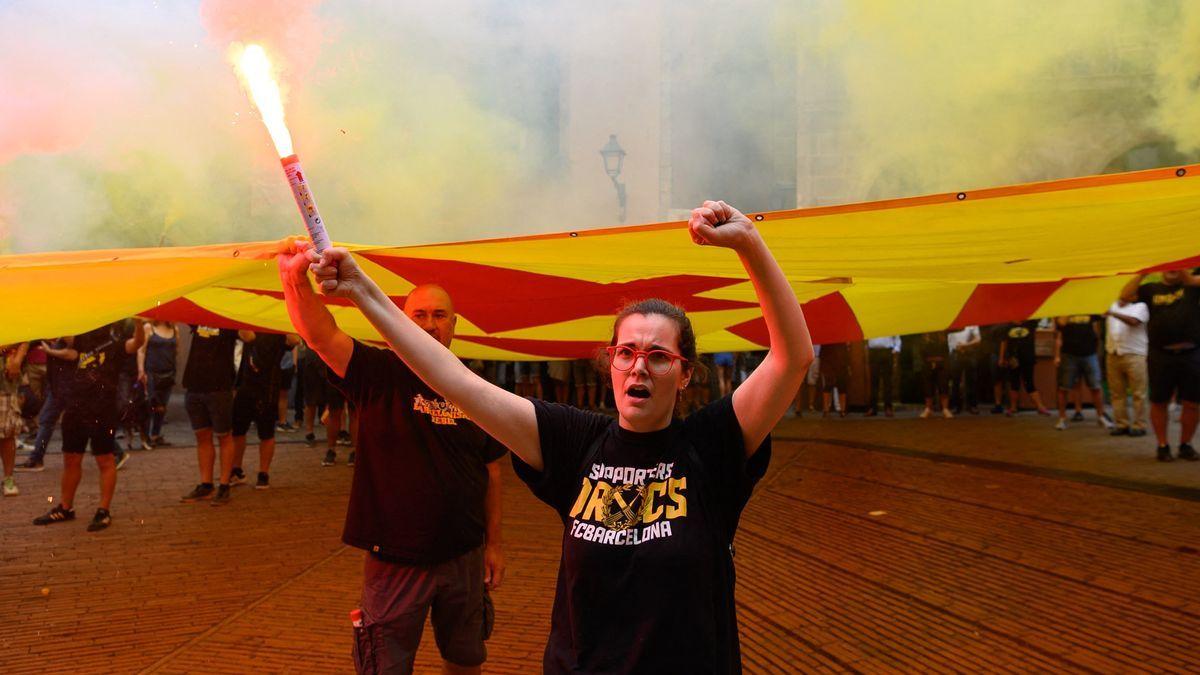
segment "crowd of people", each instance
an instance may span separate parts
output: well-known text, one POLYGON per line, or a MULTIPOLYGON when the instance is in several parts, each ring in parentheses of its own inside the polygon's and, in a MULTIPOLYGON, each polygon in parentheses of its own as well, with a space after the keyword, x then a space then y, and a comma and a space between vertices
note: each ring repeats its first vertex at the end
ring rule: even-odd
MULTIPOLYGON (((337 444, 349 441, 354 472, 342 540, 365 551, 362 605, 351 613, 357 670, 409 672, 429 613, 446 672, 479 672, 493 618, 489 596, 503 578, 499 461, 510 451, 518 479, 563 519, 562 556, 543 667, 546 672, 739 671, 732 543, 740 513, 770 460, 770 431, 786 414, 801 414, 820 390, 823 413, 847 414, 852 345, 825 344, 817 362, 803 314, 778 265, 747 218, 722 202, 705 202, 688 223, 694 242, 734 249, 755 284, 771 344, 762 354, 699 356, 690 322, 683 310, 657 298, 631 303, 616 316, 611 340, 600 361, 507 364, 459 360, 449 352, 456 322, 452 298, 436 284, 415 288, 398 309, 342 248, 318 254, 302 241, 278 258, 287 311, 298 336, 188 325, 186 358, 180 363, 181 326, 134 318, 71 337, 6 346, 0 388, 0 429, 5 495, 18 495, 12 470, 38 471, 58 421, 64 458, 61 497, 34 525, 73 521, 84 452, 89 446, 100 470, 100 501, 88 531, 108 528, 118 472, 133 450, 163 446, 164 414, 179 372, 196 448, 199 481, 181 500, 227 505, 234 486, 248 480, 242 465, 252 424, 259 442, 256 488, 268 489, 276 431, 305 431, 305 441, 316 446, 315 421, 325 424, 324 466, 337 465, 337 444), (317 292, 350 299, 391 347, 385 350, 356 341, 340 330, 317 292), (24 426, 32 435, 31 455, 15 468, 16 439, 24 426)), ((1200 397, 1200 276, 1170 270, 1159 283, 1133 278, 1106 314, 1055 318, 1058 428, 1065 428, 1070 395, 1080 384, 1096 408, 1097 422, 1115 434, 1144 435, 1146 389, 1160 461, 1174 459, 1167 438, 1167 406, 1176 399, 1182 407, 1178 458, 1199 459, 1191 445, 1200 397), (1100 382, 1107 370, 1114 420, 1107 420, 1100 382)), ((870 341, 866 344, 870 391, 866 415, 892 415, 899 356, 909 339, 923 390, 923 416, 953 416, 952 401, 970 414, 990 392, 995 411, 1016 415, 1022 389, 1042 415, 1050 415, 1034 381, 1038 320, 870 341)))
MULTIPOLYGON (((357 414, 339 389, 328 381, 326 363, 295 334, 283 335, 129 319, 76 336, 4 347, 4 375, 0 388, 0 454, 4 459, 3 495, 20 494, 12 471, 43 471, 45 455, 60 419, 66 463, 60 504, 37 521, 43 524, 71 519, 79 469, 76 464, 89 440, 101 470, 102 497, 93 527, 100 530, 107 522, 116 471, 125 465, 131 452, 170 444, 162 434, 167 405, 176 386, 184 330, 190 337, 182 374, 186 410, 197 444, 199 482, 181 499, 225 504, 233 486, 248 482, 243 463, 249 429, 254 425, 260 451, 255 488, 268 489, 276 432, 303 432, 307 445, 325 444, 322 466, 337 465, 339 446, 350 446, 344 463, 353 467, 357 414), (29 457, 16 464, 15 450, 29 449, 29 457), (116 429, 111 442, 106 438, 108 426, 116 429)), ((1084 420, 1083 402, 1093 406, 1096 424, 1115 436, 1142 437, 1153 429, 1160 461, 1200 459, 1192 444, 1200 379, 1195 276, 1176 270, 1154 284, 1131 283, 1103 315, 1073 315, 905 336, 874 337, 864 344, 868 399, 862 414, 893 416, 901 378, 909 364, 925 400, 920 416, 969 414, 1018 414, 1022 391, 1038 415, 1054 416, 1048 406, 1057 404, 1056 430, 1084 420), (1053 330, 1053 362, 1057 376, 1057 389, 1048 402, 1035 384, 1036 334, 1053 330), (1175 454, 1166 435, 1168 405, 1180 404, 1182 431, 1175 454), (911 341, 911 359, 901 358, 903 345, 911 341)), ((596 358, 570 361, 465 361, 474 374, 517 395, 569 404, 584 410, 613 413, 613 390, 599 378, 596 358)), ((847 415, 852 350, 849 343, 816 345, 816 358, 785 416, 811 413, 847 415)), ((685 415, 731 392, 754 371, 764 352, 699 354, 697 372, 679 398, 678 413, 685 415)))
MULTIPOLYGON (((1053 330, 1053 363, 1057 379, 1053 402, 1057 404, 1056 430, 1066 430, 1070 421, 1084 421, 1083 397, 1092 403, 1098 425, 1114 436, 1145 437, 1148 425, 1155 433, 1157 460, 1200 460, 1191 442, 1197 425, 1197 403, 1200 393, 1200 278, 1185 270, 1164 271, 1161 282, 1143 283, 1144 276, 1133 277, 1103 315, 1075 315, 983 326, 967 326, 959 330, 868 339, 866 365, 869 388, 866 416, 894 414, 893 398, 903 362, 899 355, 906 340, 915 340, 912 352, 913 375, 920 382, 924 400, 922 419, 932 416, 937 408, 946 419, 962 413, 981 414, 980 401, 990 402, 992 414, 1017 415, 1022 391, 1040 416, 1053 416, 1035 381, 1036 337, 1040 328, 1053 330), (1174 454, 1167 435, 1170 404, 1179 404, 1181 431, 1174 454), (1107 381, 1109 400, 1106 404, 1103 385, 1107 381)), ((847 414, 846 391, 851 372, 849 343, 818 345, 816 361, 794 403, 795 415, 815 408, 815 393, 823 393, 822 415, 847 414)))

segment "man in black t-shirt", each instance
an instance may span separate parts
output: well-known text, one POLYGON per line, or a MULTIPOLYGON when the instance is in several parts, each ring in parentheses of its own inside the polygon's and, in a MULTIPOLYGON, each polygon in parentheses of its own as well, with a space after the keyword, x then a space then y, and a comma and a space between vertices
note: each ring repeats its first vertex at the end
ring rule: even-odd
MULTIPOLYGON (((490 602, 485 591, 499 586, 505 570, 501 548, 499 461, 507 450, 421 380, 393 352, 367 346, 342 332, 308 281, 308 260, 299 254, 281 274, 289 315, 301 336, 332 370, 332 381, 359 410, 358 452, 343 536, 344 543, 366 550, 362 602, 363 626, 356 628, 354 651, 357 669, 384 672, 411 672, 415 654, 430 608, 435 635, 447 672, 478 672, 487 655, 483 642, 490 631, 490 602)), ((449 295, 437 285, 415 288, 406 298, 404 313, 448 348, 453 338, 456 319, 449 295)))
POLYGON ((110 508, 117 479, 117 466, 113 455, 115 448, 115 429, 119 421, 117 382, 123 362, 133 357, 146 339, 143 330, 133 330, 130 337, 122 321, 92 330, 68 340, 66 356, 76 363, 62 420, 62 447, 64 465, 61 501, 45 514, 34 519, 34 525, 46 525, 74 519, 74 497, 81 479, 83 454, 89 443, 100 473, 100 504, 87 531, 102 530, 111 524, 110 508))
POLYGON ((1200 459, 1191 442, 1197 426, 1200 401, 1200 278, 1184 269, 1162 272, 1162 282, 1141 284, 1146 275, 1138 275, 1131 279, 1122 290, 1121 297, 1128 302, 1144 302, 1150 310, 1150 317, 1147 327, 1149 344, 1148 365, 1152 424, 1158 445, 1156 454, 1159 461, 1173 460, 1167 436, 1168 422, 1168 406, 1173 396, 1177 397, 1182 407, 1180 441, 1178 454, 1181 459, 1195 461, 1200 459))
POLYGON ((237 338, 247 342, 254 340, 254 332, 204 326, 191 325, 191 342, 182 382, 185 389, 185 406, 196 438, 201 482, 192 490, 180 499, 186 503, 212 498, 214 507, 227 503, 230 497, 230 486, 234 457, 234 444, 231 436, 232 424, 232 404, 235 373, 234 354, 237 338), (214 432, 220 445, 220 484, 214 495, 213 472, 216 452, 213 443, 214 432))
POLYGON ((269 489, 269 471, 275 448, 275 434, 278 411, 278 393, 280 382, 282 353, 299 342, 298 336, 258 332, 243 348, 237 376, 237 387, 233 402, 232 435, 235 448, 231 481, 236 484, 244 483, 245 477, 242 467, 246 445, 246 436, 251 424, 255 424, 259 445, 259 468, 255 488, 269 489))
POLYGON ((1057 396, 1059 419, 1055 428, 1063 431, 1068 427, 1066 414, 1068 393, 1082 381, 1089 389, 1096 412, 1098 425, 1107 429, 1110 425, 1105 418, 1103 396, 1100 386, 1100 367, 1098 353, 1101 317, 1096 315, 1074 315, 1056 318, 1056 336, 1054 358, 1059 377, 1059 386, 1057 396))

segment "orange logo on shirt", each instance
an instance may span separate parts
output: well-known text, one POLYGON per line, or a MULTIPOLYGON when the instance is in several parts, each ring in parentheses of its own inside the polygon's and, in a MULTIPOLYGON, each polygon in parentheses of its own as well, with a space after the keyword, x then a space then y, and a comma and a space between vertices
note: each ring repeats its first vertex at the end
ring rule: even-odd
POLYGON ((426 399, 420 394, 416 394, 413 400, 413 410, 430 416, 432 423, 440 425, 456 425, 458 419, 468 419, 466 415, 456 406, 446 401, 439 399, 426 399))

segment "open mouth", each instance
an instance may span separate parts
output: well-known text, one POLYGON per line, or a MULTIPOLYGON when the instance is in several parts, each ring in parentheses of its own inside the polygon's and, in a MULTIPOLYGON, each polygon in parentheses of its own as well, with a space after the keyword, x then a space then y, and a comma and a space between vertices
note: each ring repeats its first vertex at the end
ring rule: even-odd
POLYGON ((629 386, 626 391, 627 396, 639 399, 648 399, 650 396, 650 392, 648 388, 643 385, 637 384, 629 386))

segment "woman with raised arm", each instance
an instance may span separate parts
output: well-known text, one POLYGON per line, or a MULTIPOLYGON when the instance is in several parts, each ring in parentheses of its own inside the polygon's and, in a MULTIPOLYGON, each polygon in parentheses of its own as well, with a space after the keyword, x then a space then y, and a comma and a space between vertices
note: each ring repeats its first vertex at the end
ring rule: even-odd
POLYGON ((483 380, 399 310, 343 249, 328 249, 321 257, 301 242, 291 255, 306 255, 324 294, 350 298, 413 371, 513 452, 516 472, 537 496, 556 510, 564 522, 562 552, 544 672, 741 672, 734 598, 733 539, 742 509, 770 460, 769 432, 785 413, 814 355, 802 311, 783 273, 749 218, 723 202, 708 201, 692 212, 688 229, 695 244, 728 247, 738 254, 756 290, 770 338, 770 352, 750 377, 734 392, 680 421, 674 414, 678 397, 693 375, 697 344, 689 320, 680 308, 655 298, 627 305, 617 316, 606 355, 619 419, 517 396, 483 380))

